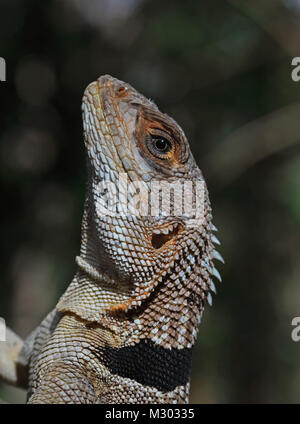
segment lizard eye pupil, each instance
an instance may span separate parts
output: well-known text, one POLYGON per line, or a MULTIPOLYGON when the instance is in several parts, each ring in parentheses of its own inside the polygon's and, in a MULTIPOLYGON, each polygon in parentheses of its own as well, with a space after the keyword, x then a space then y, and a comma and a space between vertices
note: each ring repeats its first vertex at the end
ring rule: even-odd
POLYGON ((170 158, 170 152, 174 151, 174 146, 172 140, 160 134, 148 134, 146 137, 145 142, 148 149, 151 154, 155 157, 162 160, 165 160, 170 158))
POLYGON ((152 136, 155 148, 161 153, 167 153, 171 150, 171 146, 170 142, 166 139, 160 136, 161 137, 154 137, 152 136))

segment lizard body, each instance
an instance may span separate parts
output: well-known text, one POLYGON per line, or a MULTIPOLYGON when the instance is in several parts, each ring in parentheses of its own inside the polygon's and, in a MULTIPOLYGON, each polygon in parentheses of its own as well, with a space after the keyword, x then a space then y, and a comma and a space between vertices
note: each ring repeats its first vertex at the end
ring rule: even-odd
MULTIPOLYGON (((159 111, 155 104, 140 94, 128 84, 106 75, 89 85, 84 93, 82 107, 88 174, 83 218, 80 255, 76 259, 78 269, 70 285, 55 308, 25 342, 17 358, 5 357, 0 344, 0 376, 3 372, 5 362, 18 368, 18 364, 26 362, 28 369, 28 403, 188 403, 192 349, 196 339, 205 301, 211 302, 211 291, 216 291, 211 277, 221 278, 213 263, 214 258, 223 260, 212 244, 218 242, 215 236, 208 193, 202 174, 196 164, 183 131, 173 119, 159 111), (198 200, 203 208, 202 216, 193 220, 193 226, 188 215, 135 213, 142 208, 152 189, 151 183, 156 182, 172 184, 189 181, 201 182, 203 189, 199 194, 192 189, 190 195, 193 206, 198 200), (103 205, 114 201, 114 187, 119 182, 116 214, 103 214, 103 205), (139 204, 134 203, 136 193, 122 193, 123 176, 139 190, 139 204)), ((180 200, 175 189, 169 199, 173 210, 180 200)), ((16 372, 10 372, 10 383, 17 383, 16 372)), ((164 193, 161 189, 156 192, 161 206, 164 193)))

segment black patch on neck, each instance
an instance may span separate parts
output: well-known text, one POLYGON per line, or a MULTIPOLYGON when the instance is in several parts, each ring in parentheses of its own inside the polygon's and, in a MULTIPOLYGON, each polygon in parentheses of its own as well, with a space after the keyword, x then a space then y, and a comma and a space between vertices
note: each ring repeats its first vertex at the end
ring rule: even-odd
POLYGON ((145 386, 155 387, 158 390, 165 393, 173 390, 178 386, 184 385, 189 381, 191 365, 191 357, 192 353, 191 348, 177 349, 166 349, 156 344, 149 339, 144 339, 132 346, 127 346, 119 349, 108 346, 97 348, 97 358, 109 369, 111 373, 125 378, 129 378, 145 386))

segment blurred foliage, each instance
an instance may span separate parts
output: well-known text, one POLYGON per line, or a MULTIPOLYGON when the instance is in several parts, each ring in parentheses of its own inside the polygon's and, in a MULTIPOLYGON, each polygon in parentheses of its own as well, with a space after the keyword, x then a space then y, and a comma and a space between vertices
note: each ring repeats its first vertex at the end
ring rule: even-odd
MULTIPOLYGON (((7 62, 7 82, 0 84, 1 102, 0 157, 1 213, 0 314, 23 337, 40 322, 66 288, 75 271, 74 258, 79 249, 81 217, 84 197, 85 166, 80 105, 84 88, 101 74, 110 74, 128 82, 149 97, 182 125, 190 141, 195 157, 207 180, 214 212, 214 219, 222 243, 221 250, 227 264, 219 268, 223 277, 212 309, 207 308, 193 359, 191 402, 299 402, 300 368, 300 346, 291 341, 291 319, 300 314, 300 273, 299 250, 300 202, 300 156, 299 139, 300 85, 291 80, 291 58, 300 55, 300 2, 296 0, 215 1, 101 0, 7 0, 0 2, 0 54, 7 62)), ((23 403, 25 392, 0 385, 0 398, 23 403)))

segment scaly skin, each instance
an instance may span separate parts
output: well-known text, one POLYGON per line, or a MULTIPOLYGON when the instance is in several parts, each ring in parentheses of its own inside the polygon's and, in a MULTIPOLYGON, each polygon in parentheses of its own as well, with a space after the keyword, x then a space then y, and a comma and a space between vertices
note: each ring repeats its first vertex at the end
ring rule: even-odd
MULTIPOLYGON (((88 174, 80 254, 76 259, 78 270, 72 282, 56 306, 25 344, 19 358, 27 357, 29 366, 28 403, 188 403, 192 347, 196 339, 205 301, 211 302, 211 291, 215 291, 212 276, 220 277, 213 264, 213 258, 222 259, 212 244, 219 241, 212 235, 211 210, 207 190, 201 173, 194 160, 184 133, 174 120, 159 111, 156 105, 127 84, 109 76, 102 76, 85 89, 82 107, 88 174), (126 196, 119 194, 117 214, 104 215, 101 206, 105 200, 112 197, 112 191, 103 189, 101 182, 118 183, 121 174, 131 182, 141 182, 142 203, 151 191, 151 182, 170 183, 201 182, 204 190, 191 196, 193 205, 202 205, 203 213, 192 221, 186 214, 153 215, 136 213, 138 205, 134 208, 135 193, 127 195, 132 204, 126 212, 126 196)), ((172 209, 179 203, 178 189, 169 197, 172 209)), ((157 194, 161 200, 165 195, 157 194)))

